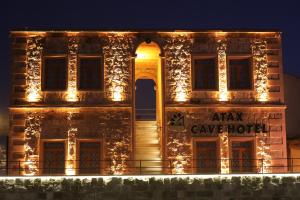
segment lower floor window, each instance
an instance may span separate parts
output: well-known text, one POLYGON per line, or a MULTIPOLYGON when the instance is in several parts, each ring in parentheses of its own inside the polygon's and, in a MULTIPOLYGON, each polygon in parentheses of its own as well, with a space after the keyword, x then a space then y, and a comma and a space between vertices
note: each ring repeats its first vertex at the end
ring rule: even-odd
POLYGON ((80 142, 79 149, 79 174, 100 174, 100 159, 101 155, 100 150, 100 143, 98 142, 80 142))
POLYGON ((218 172, 218 168, 217 152, 217 145, 215 141, 211 141, 213 142, 197 142, 196 145, 196 160, 197 166, 196 164, 197 172, 198 173, 216 173, 218 172))
POLYGON ((65 143, 63 142, 44 142, 43 145, 43 160, 42 164, 43 168, 43 174, 64 174, 65 168, 65 143))
POLYGON ((254 162, 255 164, 253 157, 253 143, 250 141, 246 141, 248 142, 232 142, 232 155, 231 164, 232 172, 253 172, 254 170, 254 162))

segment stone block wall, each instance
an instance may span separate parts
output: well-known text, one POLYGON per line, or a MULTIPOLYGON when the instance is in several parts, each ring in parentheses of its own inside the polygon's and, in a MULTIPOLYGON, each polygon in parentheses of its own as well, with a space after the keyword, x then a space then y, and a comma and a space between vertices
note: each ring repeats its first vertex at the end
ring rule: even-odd
MULTIPOLYGON (((192 166, 194 137, 190 134, 190 126, 182 129, 169 129, 170 116, 180 112, 185 116, 186 124, 206 122, 213 112, 243 112, 247 117, 247 121, 263 121, 267 126, 268 133, 261 140, 259 135, 245 135, 239 137, 250 138, 255 138, 256 145, 265 146, 270 149, 265 155, 274 159, 273 164, 280 169, 285 166, 285 161, 281 159, 275 159, 286 157, 285 120, 285 108, 283 96, 283 87, 281 45, 281 34, 277 32, 228 32, 224 31, 182 32, 178 31, 170 32, 141 32, 69 31, 16 31, 11 33, 12 42, 11 49, 12 53, 11 76, 12 81, 11 94, 9 148, 10 167, 12 174, 22 174, 29 170, 34 174, 38 173, 36 168, 39 157, 39 142, 43 139, 65 139, 70 149, 77 139, 84 138, 102 138, 107 148, 103 158, 115 159, 122 154, 126 155, 120 160, 132 158, 132 147, 134 135, 134 92, 135 84, 134 79, 135 51, 141 42, 150 41, 157 43, 161 50, 162 84, 163 99, 160 103, 163 115, 162 148, 163 159, 175 159, 181 167, 186 164, 187 168, 192 166), (44 56, 63 55, 68 58, 68 77, 66 91, 43 91, 41 77, 44 56), (219 86, 217 91, 205 91, 193 90, 192 86, 193 78, 192 74, 193 58, 202 55, 208 55, 216 57, 217 61, 219 86), (81 91, 77 89, 77 64, 80 56, 97 56, 102 59, 103 69, 103 89, 96 91, 81 91), (248 56, 252 58, 253 84, 253 89, 245 91, 228 91, 228 80, 227 61, 228 57, 238 55, 248 56), (28 166, 22 165, 18 162, 26 161, 28 166), (19 173, 20 168, 25 169, 19 173)), ((114 165, 117 174, 129 169, 122 168, 126 165, 123 161, 114 165)), ((226 144, 228 135, 218 135, 220 143, 226 144)), ((75 155, 67 155, 71 158, 75 155)))

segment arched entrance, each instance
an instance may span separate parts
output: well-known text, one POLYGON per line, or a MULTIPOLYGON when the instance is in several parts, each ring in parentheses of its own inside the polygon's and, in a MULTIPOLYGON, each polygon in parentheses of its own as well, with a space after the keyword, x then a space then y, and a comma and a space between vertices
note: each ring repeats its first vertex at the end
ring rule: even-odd
POLYGON ((149 43, 143 42, 138 47, 136 51, 135 68, 135 131, 134 152, 134 156, 136 161, 135 166, 139 168, 139 173, 144 174, 158 174, 162 173, 161 148, 161 142, 162 110, 162 84, 161 69, 160 48, 156 43, 152 42, 149 43))

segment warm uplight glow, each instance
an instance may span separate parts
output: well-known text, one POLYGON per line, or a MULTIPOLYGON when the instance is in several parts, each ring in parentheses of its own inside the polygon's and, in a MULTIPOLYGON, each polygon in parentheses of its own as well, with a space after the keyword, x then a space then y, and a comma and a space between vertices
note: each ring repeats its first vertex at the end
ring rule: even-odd
POLYGON ((221 162, 221 173, 224 174, 228 174, 230 172, 229 167, 229 145, 228 136, 228 132, 224 132, 219 136, 220 138, 220 146, 221 162))
POLYGON ((182 90, 178 90, 180 91, 176 92, 176 95, 175 100, 178 102, 185 102, 187 100, 186 95, 182 90))
POLYGON ((227 49, 226 41, 225 39, 222 39, 218 40, 218 45, 217 49, 218 53, 218 58, 219 76, 219 101, 228 101, 227 81, 227 77, 226 62, 226 47, 227 49))
POLYGON ((261 102, 265 102, 269 100, 268 93, 268 86, 267 69, 268 65, 267 64, 267 42, 264 40, 259 39, 255 39, 252 43, 251 47, 252 47, 253 60, 255 76, 256 80, 255 79, 256 99, 261 102))
POLYGON ((78 38, 74 37, 70 37, 69 40, 68 49, 69 47, 69 54, 68 81, 68 86, 66 100, 70 102, 75 102, 78 100, 77 87, 76 88, 77 82, 77 60, 78 42, 78 38))
POLYGON ((29 102, 37 102, 41 100, 41 91, 40 70, 41 62, 42 48, 42 37, 38 36, 34 37, 31 37, 27 39, 27 54, 26 79, 26 83, 27 87, 26 92, 26 100, 29 102))
POLYGON ((122 101, 123 97, 122 99, 122 92, 121 87, 117 86, 114 88, 113 95, 113 101, 119 102, 117 101, 122 101))
POLYGON ((27 93, 27 101, 30 102, 38 102, 40 99, 40 94, 35 90, 30 91, 28 88, 27 93))
POLYGON ((66 169, 65 171, 66 175, 75 175, 76 173, 75 168, 76 170, 76 165, 75 167, 76 161, 76 140, 77 128, 74 127, 73 121, 73 117, 75 113, 75 110, 73 109, 68 112, 68 118, 67 116, 68 122, 68 131, 67 150, 67 154, 66 169))

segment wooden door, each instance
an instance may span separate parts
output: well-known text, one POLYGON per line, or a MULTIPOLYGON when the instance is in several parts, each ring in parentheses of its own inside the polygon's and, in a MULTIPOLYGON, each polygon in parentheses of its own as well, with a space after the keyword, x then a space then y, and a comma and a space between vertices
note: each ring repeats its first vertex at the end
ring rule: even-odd
POLYGON ((80 142, 79 159, 79 174, 100 174, 100 156, 101 158, 100 150, 101 146, 99 142, 80 142))
POLYGON ((217 155, 217 146, 216 142, 212 141, 213 142, 197 142, 196 145, 196 160, 197 166, 196 164, 197 169, 197 173, 216 173, 218 172, 217 155))

